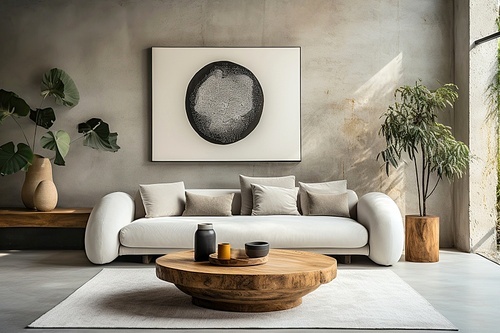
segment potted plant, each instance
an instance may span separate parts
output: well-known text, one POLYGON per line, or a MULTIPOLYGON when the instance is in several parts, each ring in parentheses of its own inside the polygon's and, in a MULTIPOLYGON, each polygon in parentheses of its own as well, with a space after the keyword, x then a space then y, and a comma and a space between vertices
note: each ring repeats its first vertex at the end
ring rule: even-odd
MULTIPOLYGON (((0 124, 5 123, 10 118, 23 134, 25 142, 21 142, 16 145, 11 141, 0 146, 0 172, 2 176, 12 174, 22 170, 27 172, 22 192, 23 202, 27 208, 35 208, 36 195, 36 191, 43 193, 51 192, 52 198, 48 204, 40 194, 39 206, 43 206, 44 210, 52 210, 55 206, 53 198, 55 187, 52 182, 52 176, 51 165, 48 159, 36 154, 38 133, 39 127, 50 129, 56 120, 55 112, 52 107, 42 107, 43 103, 50 97, 54 98, 56 104, 68 107, 75 107, 79 102, 79 92, 74 82, 66 72, 57 68, 53 68, 44 74, 41 83, 41 92, 42 100, 39 108, 31 108, 23 99, 13 92, 0 89, 0 124), (18 119, 22 117, 28 117, 34 123, 34 127, 32 140, 28 140, 25 130, 18 119)), ((54 164, 63 166, 71 144, 78 140, 83 139, 83 145, 104 151, 115 152, 121 148, 117 144, 117 133, 110 132, 108 124, 97 118, 92 118, 85 122, 78 124, 78 132, 83 134, 72 141, 67 132, 62 130, 54 131, 48 130, 40 139, 40 147, 54 151, 54 164)), ((55 192, 55 203, 57 203, 57 192, 55 192)))
POLYGON ((406 248, 405 253, 407 261, 419 261, 434 262, 439 260, 439 218, 427 215, 427 201, 443 178, 450 180, 461 177, 467 168, 469 160, 469 149, 463 142, 456 140, 449 127, 437 122, 438 111, 445 111, 451 108, 458 97, 457 87, 453 84, 445 84, 434 91, 430 90, 419 81, 413 86, 402 86, 394 92, 395 101, 382 116, 384 120, 379 133, 385 139, 386 148, 377 155, 385 162, 386 174, 392 165, 396 169, 406 156, 413 162, 418 198, 419 215, 409 215, 405 217, 406 227, 406 248), (419 233, 422 237, 413 237, 413 233, 419 233))

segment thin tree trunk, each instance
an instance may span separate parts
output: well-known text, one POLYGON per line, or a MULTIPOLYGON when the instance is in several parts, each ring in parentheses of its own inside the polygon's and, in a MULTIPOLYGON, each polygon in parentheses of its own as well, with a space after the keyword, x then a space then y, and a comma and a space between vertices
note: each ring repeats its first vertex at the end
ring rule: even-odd
POLYGON ((429 187, 431 171, 431 167, 430 163, 427 163, 426 171, 427 169, 426 181, 423 198, 424 210, 424 216, 426 216, 426 201, 429 196, 430 196, 429 191, 429 187))
POLYGON ((426 174, 427 168, 423 166, 422 177, 422 199, 423 211, 423 215, 421 216, 426 216, 426 203, 427 191, 428 187, 426 186, 427 182, 425 181, 424 183, 424 178, 428 179, 428 171, 426 176, 426 174))
POLYGON ((419 207, 419 213, 421 217, 422 215, 422 210, 421 197, 419 179, 418 168, 416 158, 415 154, 413 160, 415 169, 416 177, 417 189, 418 193, 419 207))
POLYGON ((438 186, 440 179, 441 181, 441 177, 439 177, 436 182, 431 192, 427 195, 426 199, 430 197, 433 193, 437 187, 437 184, 438 186))
POLYGON ((426 201, 425 199, 427 190, 426 183, 426 156, 423 144, 421 145, 422 155, 422 182, 421 186, 422 188, 422 192, 421 190, 422 196, 422 205, 421 216, 425 216, 426 214, 426 201))

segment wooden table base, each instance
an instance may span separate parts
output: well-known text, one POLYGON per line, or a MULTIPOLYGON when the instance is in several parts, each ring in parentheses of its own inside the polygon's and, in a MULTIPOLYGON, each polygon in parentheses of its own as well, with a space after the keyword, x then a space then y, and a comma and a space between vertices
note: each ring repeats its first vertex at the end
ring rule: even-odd
POLYGON ((206 300, 194 297, 193 296, 192 301, 194 305, 215 310, 237 312, 263 312, 278 311, 290 309, 299 306, 302 302, 302 298, 291 300, 286 302, 280 301, 275 302, 259 303, 236 303, 206 300))
POLYGON ((188 288, 180 285, 176 285, 177 288, 192 297, 192 303, 195 305, 216 310, 238 312, 265 312, 285 310, 299 306, 302 302, 302 297, 315 290, 318 286, 310 288, 305 288, 294 290, 274 290, 271 292, 262 293, 262 291, 239 290, 236 292, 233 290, 213 290, 193 288, 188 288))

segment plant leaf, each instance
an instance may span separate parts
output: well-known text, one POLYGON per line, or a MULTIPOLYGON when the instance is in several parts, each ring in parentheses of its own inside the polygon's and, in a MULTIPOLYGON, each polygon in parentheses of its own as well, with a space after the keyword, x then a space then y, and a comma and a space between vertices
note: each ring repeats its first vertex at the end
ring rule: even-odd
POLYGON ((65 162, 64 158, 65 158, 69 151, 70 143, 70 137, 68 133, 62 130, 59 130, 55 133, 49 131, 42 137, 40 141, 43 148, 55 151, 56 155, 54 162, 57 165, 65 166, 65 162))
POLYGON ((41 89, 41 95, 45 98, 52 95, 55 99, 57 104, 71 107, 76 106, 79 102, 80 97, 79 92, 76 85, 72 79, 66 72, 58 68, 54 68, 49 71, 45 73, 42 80, 41 89))
POLYGON ((113 148, 113 152, 115 152, 119 150, 121 148, 117 145, 117 141, 118 133, 114 132, 109 134, 109 142, 112 148, 113 148))
POLYGON ((78 125, 78 133, 84 133, 85 138, 83 144, 94 149, 112 152, 117 152, 120 148, 117 144, 116 145, 118 133, 110 133, 109 129, 109 125, 100 119, 96 118, 92 118, 86 122, 78 125))
POLYGON ((0 88, 0 125, 4 119, 9 116, 15 115, 19 117, 23 117, 29 114, 30 108, 28 104, 16 94, 12 92, 6 91, 0 88))
POLYGON ((15 146, 13 142, 8 142, 0 147, 0 175, 7 175, 15 173, 21 170, 26 170, 30 166, 33 159, 33 153, 30 147, 22 142, 17 145, 17 151, 15 151, 15 146))
POLYGON ((30 116, 29 114, 30 119, 36 123, 37 125, 42 127, 46 129, 48 129, 52 126, 56 119, 55 114, 53 109, 49 107, 49 108, 30 110, 30 116))

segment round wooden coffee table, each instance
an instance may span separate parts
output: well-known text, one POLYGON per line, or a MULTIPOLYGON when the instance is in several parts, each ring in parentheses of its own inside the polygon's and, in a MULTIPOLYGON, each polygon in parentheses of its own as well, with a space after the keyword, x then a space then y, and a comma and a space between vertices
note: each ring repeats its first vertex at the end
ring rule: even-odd
POLYGON ((229 267, 212 265, 208 262, 194 262, 193 257, 193 251, 172 253, 161 257, 156 260, 156 274, 158 278, 175 284, 178 289, 191 296, 193 304, 204 307, 219 310, 245 312, 263 312, 290 309, 301 304, 303 296, 313 291, 322 284, 330 282, 337 276, 337 263, 334 258, 314 253, 299 251, 272 249, 269 254, 268 262, 262 265, 241 267, 229 267))

